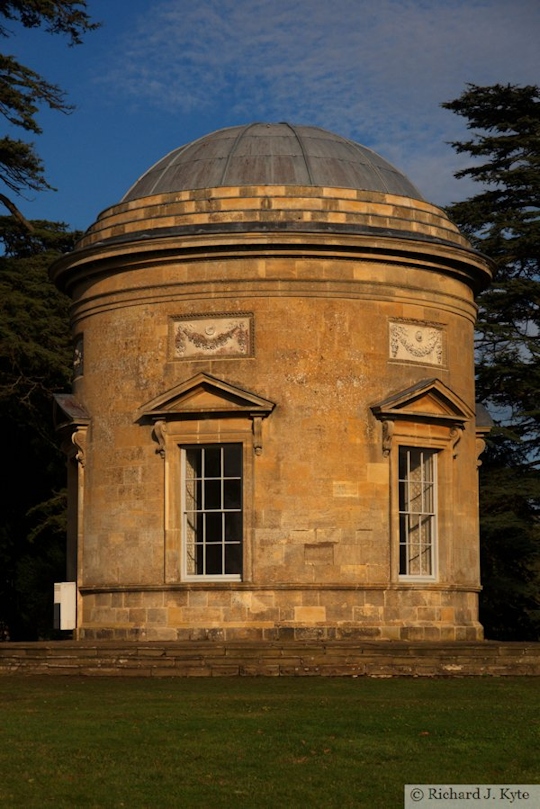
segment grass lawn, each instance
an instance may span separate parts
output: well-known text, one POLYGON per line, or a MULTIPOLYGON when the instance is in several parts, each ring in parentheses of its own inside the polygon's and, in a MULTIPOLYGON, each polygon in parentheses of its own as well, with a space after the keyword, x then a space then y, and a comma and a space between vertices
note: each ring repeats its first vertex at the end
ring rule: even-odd
POLYGON ((402 809, 404 783, 540 783, 540 680, 535 678, 465 679, 261 678, 169 679, 18 677, 0 677, 0 807, 27 809, 102 807, 176 807, 260 809, 330 808, 402 809))

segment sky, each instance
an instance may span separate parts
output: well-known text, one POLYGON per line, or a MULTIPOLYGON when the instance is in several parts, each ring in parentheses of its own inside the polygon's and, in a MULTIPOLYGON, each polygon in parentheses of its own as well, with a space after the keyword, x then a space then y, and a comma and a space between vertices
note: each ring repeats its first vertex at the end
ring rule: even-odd
MULTIPOLYGON (((75 109, 68 115, 43 109, 37 116, 44 133, 32 138, 45 165, 47 181, 58 190, 27 194, 14 200, 27 218, 60 221, 84 231, 102 210, 117 203, 135 180, 160 158, 177 147, 220 128, 257 121, 318 125, 374 149, 406 174, 430 202, 442 206, 477 192, 469 179, 455 180, 454 173, 469 163, 465 155, 457 155, 448 142, 469 138, 465 120, 439 106, 460 96, 468 84, 540 84, 540 0, 242 0, 87 0, 87 11, 102 27, 86 35, 82 45, 68 48, 67 39, 9 24, 12 36, 2 42, 3 50, 64 89, 75 109)), ((22 130, 7 130, 11 136, 26 137, 22 130)))

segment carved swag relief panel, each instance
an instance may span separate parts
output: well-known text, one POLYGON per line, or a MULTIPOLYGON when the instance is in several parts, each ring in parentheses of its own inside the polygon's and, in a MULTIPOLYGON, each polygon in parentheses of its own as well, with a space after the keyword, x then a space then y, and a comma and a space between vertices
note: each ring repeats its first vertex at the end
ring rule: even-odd
POLYGON ((438 366, 443 366, 445 362, 444 351, 443 330, 439 325, 416 322, 394 322, 389 323, 389 358, 395 360, 413 362, 438 366))
POLYGON ((173 355, 174 359, 182 359, 234 357, 253 357, 253 315, 246 313, 222 313, 209 317, 195 316, 172 319, 173 355))

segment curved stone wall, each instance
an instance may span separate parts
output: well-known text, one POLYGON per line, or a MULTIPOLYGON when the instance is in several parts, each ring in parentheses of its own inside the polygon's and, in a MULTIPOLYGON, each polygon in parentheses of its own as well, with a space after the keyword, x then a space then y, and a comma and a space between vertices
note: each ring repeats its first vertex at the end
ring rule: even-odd
POLYGON ((71 526, 78 538, 79 638, 119 637, 169 640, 195 638, 361 637, 391 639, 470 639, 482 637, 477 612, 479 581, 477 506, 478 433, 474 416, 473 331, 476 309, 473 294, 488 283, 489 269, 438 208, 417 200, 349 189, 251 186, 169 194, 120 204, 103 213, 73 253, 56 263, 51 276, 73 297, 73 329, 83 362, 74 380, 74 395, 86 417, 71 416, 63 426, 79 449, 72 491, 77 515, 71 526), (226 444, 240 446, 243 466, 242 576, 197 580, 186 561, 186 524, 182 521, 184 449, 226 444), (400 565, 400 447, 425 448, 437 459, 437 537, 430 576, 403 576, 400 565))

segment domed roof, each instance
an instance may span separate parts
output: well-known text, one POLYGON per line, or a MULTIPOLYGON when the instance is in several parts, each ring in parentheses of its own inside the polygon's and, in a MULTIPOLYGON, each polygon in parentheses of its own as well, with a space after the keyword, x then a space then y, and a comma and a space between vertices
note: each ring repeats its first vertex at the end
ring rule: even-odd
POLYGON ((123 198, 123 202, 166 193, 224 186, 279 185, 317 186, 360 189, 404 196, 422 200, 422 195, 406 176, 372 150, 352 141, 318 127, 283 123, 254 123, 219 130, 176 149, 160 160, 139 178, 123 198))
MULTIPOLYGON (((491 271, 442 210, 424 200, 408 178, 372 150, 318 127, 256 123, 219 130, 177 149, 155 164, 135 183, 120 202, 102 211, 74 248, 75 259, 65 257, 54 264, 50 275, 62 290, 70 290, 89 273, 123 272, 127 265, 154 266, 158 275, 171 262, 198 255, 211 262, 211 256, 314 256, 314 280, 321 281, 335 270, 315 258, 338 256, 362 258, 380 256, 383 263, 403 256, 415 265, 425 257, 427 267, 469 279, 472 289, 483 289, 489 281, 491 271)), ((284 272, 283 279, 290 278, 279 262, 269 273, 284 272)), ((255 272, 266 272, 266 264, 255 272)))

